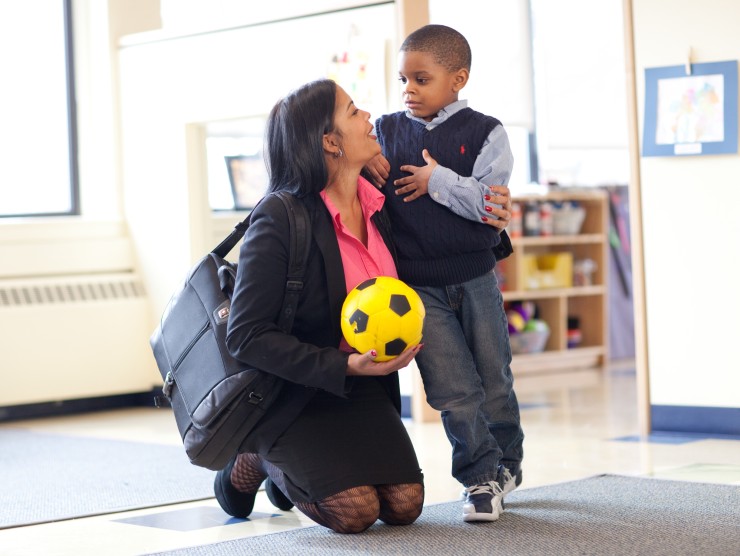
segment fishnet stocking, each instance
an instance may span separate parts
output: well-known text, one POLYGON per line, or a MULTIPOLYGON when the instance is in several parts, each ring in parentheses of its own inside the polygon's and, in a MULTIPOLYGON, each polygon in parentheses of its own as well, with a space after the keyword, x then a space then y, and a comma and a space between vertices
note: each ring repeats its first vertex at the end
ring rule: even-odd
POLYGON ((259 455, 251 453, 243 453, 238 455, 235 463, 231 471, 230 478, 232 484, 238 491, 246 493, 256 493, 264 480, 267 476, 263 469, 263 463, 262 459, 259 455))
POLYGON ((379 485, 377 488, 380 504, 380 513, 379 518, 384 522, 391 525, 407 525, 412 523, 418 518, 421 513, 424 499, 424 492, 423 485, 419 483, 408 483, 406 484, 397 484, 379 485))
MULTIPOLYGON (((406 525, 414 522, 421 513, 424 497, 423 484, 415 483, 381 485, 377 487, 369 486, 354 487, 330 496, 314 503, 293 502, 301 512, 321 525, 343 534, 359 533, 369 528, 378 518, 390 525, 406 525)), ((283 472, 271 463, 264 460, 257 454, 245 453, 238 456, 231 473, 231 481, 236 489, 242 492, 255 493, 268 474, 281 491, 286 492, 283 472)))
POLYGON ((348 489, 313 503, 296 503, 296 507, 306 515, 318 523, 339 533, 359 533, 367 529, 378 519, 380 510, 380 503, 377 490, 372 486, 361 486, 348 489))

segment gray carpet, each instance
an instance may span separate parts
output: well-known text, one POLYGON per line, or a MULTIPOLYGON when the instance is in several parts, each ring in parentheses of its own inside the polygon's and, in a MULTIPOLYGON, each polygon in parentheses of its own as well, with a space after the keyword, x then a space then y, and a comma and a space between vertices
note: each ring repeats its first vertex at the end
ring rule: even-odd
POLYGON ((690 555, 737 556, 740 552, 740 487, 736 486, 683 482, 610 475, 604 475, 551 486, 517 490, 509 496, 506 510, 497 523, 464 524, 461 520, 461 501, 426 506, 421 517, 410 527, 392 527, 378 523, 360 535, 339 535, 319 526, 161 553, 168 556, 193 555, 274 554, 283 556, 312 554, 333 555, 377 554, 382 555, 424 556, 483 555, 501 554, 507 556, 558 555, 690 555))
POLYGON ((35 433, 16 429, 0 429, 0 529, 11 527, 155 506, 213 497, 213 480, 215 472, 193 466, 189 461, 182 447, 35 433))

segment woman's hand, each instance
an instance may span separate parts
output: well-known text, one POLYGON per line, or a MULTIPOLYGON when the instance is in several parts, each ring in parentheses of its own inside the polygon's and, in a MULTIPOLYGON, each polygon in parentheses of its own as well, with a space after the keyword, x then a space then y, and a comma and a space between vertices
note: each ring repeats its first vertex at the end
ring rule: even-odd
POLYGON ((386 158, 382 154, 378 154, 366 164, 365 169, 370 178, 370 182, 378 188, 382 188, 390 174, 390 165, 386 158))
POLYGON ((509 224, 511 217, 511 210, 512 206, 510 192, 508 186, 498 185, 489 186, 490 193, 485 195, 484 199, 486 204, 486 210, 492 215, 498 218, 485 218, 484 223, 502 230, 509 224))
POLYGON ((424 344, 419 344, 406 350, 399 356, 387 361, 377 362, 373 358, 377 355, 372 351, 363 354, 355 353, 350 354, 348 361, 347 375, 352 376, 385 376, 397 371, 407 366, 421 349, 424 344))

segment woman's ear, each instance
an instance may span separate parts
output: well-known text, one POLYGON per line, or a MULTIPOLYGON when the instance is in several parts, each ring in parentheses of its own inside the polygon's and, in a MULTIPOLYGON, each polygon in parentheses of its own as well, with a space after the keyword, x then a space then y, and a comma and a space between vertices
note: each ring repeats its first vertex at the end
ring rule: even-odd
POLYGON ((467 69, 462 68, 456 72, 453 78, 453 92, 457 93, 465 86, 469 78, 469 73, 467 69))
POLYGON ((334 133, 328 133, 323 135, 323 148, 326 153, 334 157, 340 156, 341 148, 337 141, 334 133))

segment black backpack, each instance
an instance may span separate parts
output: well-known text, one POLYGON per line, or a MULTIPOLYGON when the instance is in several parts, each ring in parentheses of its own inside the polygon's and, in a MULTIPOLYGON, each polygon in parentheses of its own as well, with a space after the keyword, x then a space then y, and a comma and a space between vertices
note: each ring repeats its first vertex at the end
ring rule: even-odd
MULTIPOLYGON (((215 248, 192 268, 179 290, 172 296, 150 341, 159 370, 164 380, 163 393, 171 405, 188 458, 195 465, 214 470, 222 469, 239 451, 246 438, 279 394, 283 381, 278 377, 251 367, 233 358, 226 347, 226 329, 236 274, 236 264, 223 259, 242 237, 249 224, 248 216, 215 248)), ((303 283, 306 261, 310 243, 310 221, 304 204, 285 192, 272 193, 283 201, 289 218, 291 232, 290 257, 283 306, 278 324, 285 332, 290 332, 303 283)))

